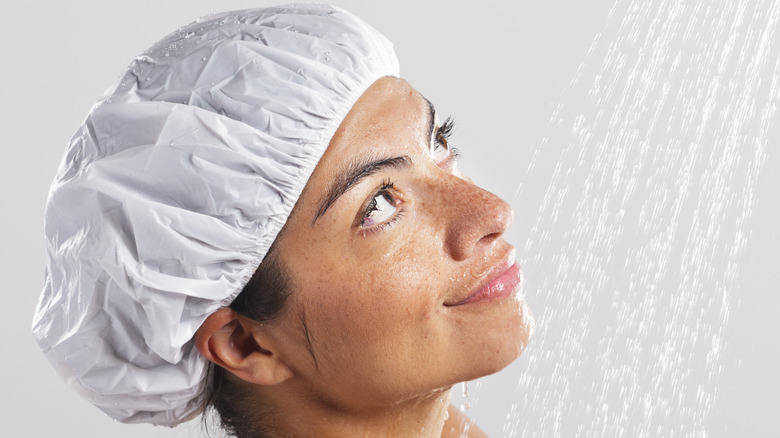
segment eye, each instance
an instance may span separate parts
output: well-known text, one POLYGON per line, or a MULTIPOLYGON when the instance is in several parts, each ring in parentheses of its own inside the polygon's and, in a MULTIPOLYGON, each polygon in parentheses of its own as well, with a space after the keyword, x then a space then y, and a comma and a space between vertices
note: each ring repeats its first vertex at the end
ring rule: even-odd
POLYGON ((454 128, 454 121, 451 117, 447 117, 442 125, 437 128, 434 133, 431 144, 431 155, 434 162, 441 167, 445 167, 450 161, 454 162, 459 155, 456 149, 451 147, 449 144, 449 140, 454 128))
POLYGON ((364 211, 360 223, 361 227, 368 228, 384 223, 390 220, 398 209, 398 202, 391 192, 393 185, 392 183, 383 183, 381 188, 369 202, 364 211))

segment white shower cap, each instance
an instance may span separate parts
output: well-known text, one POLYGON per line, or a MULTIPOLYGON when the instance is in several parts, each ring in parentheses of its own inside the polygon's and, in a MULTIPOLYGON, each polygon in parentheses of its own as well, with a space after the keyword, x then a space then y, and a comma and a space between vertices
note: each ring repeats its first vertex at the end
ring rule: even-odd
POLYGON ((326 5, 290 5, 212 15, 179 29, 136 58, 120 80, 91 111, 69 145, 48 197, 45 222, 47 261, 44 289, 34 316, 33 332, 45 354, 68 384, 110 416, 121 421, 174 425, 200 414, 202 399, 200 391, 207 363, 194 346, 193 335, 210 313, 232 302, 264 258, 341 121, 361 94, 379 77, 398 74, 398 64, 389 40, 348 12, 326 5))

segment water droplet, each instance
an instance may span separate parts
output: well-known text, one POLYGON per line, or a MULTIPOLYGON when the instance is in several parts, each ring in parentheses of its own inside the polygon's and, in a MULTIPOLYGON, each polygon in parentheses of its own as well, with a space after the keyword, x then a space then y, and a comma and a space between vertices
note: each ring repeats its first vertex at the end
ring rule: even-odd
POLYGON ((202 56, 202 61, 207 61, 207 57, 205 55, 203 58, 202 56))

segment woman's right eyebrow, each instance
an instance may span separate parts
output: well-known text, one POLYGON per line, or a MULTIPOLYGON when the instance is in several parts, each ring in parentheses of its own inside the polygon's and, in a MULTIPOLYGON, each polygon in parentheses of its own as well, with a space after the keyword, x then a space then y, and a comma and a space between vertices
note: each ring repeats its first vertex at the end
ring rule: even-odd
POLYGON ((412 159, 407 155, 385 158, 364 162, 353 163, 347 170, 339 175, 329 189, 312 221, 312 227, 316 222, 338 198, 365 178, 370 176, 375 173, 388 168, 407 168, 413 165, 412 159))

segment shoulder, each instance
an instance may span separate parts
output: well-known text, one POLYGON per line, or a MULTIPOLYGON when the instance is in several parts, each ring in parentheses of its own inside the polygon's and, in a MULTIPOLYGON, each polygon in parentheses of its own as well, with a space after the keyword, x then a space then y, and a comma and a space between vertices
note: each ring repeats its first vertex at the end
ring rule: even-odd
POLYGON ((448 409, 448 418, 445 423, 442 433, 442 438, 488 438, 488 436, 469 418, 457 408, 451 404, 448 409))

